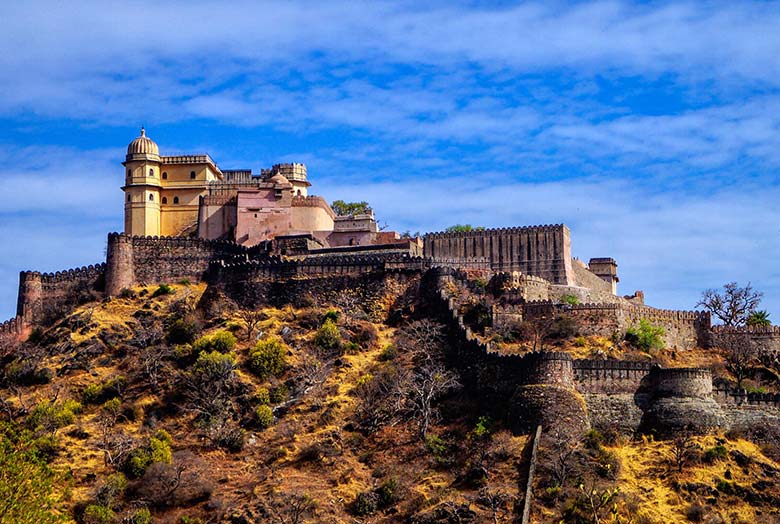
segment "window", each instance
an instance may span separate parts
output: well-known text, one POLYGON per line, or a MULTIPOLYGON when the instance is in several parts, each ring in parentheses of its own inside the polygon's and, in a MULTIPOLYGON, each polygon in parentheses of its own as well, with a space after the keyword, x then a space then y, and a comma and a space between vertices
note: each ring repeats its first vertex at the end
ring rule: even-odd
POLYGON ((150 177, 154 177, 154 170, 155 169, 151 168, 149 170, 149 175, 150 177))
POLYGON ((162 204, 166 204, 168 203, 167 198, 168 197, 163 197, 162 200, 162 204))
POLYGON ((196 178, 196 174, 195 171, 191 171, 190 173, 190 177, 191 179, 195 179, 196 178))
POLYGON ((179 204, 179 198, 177 195, 173 200, 173 204, 179 204))
POLYGON ((132 173, 131 169, 127 169, 127 176, 130 177, 132 173))
POLYGON ((154 201, 154 196, 153 194, 149 194, 149 201, 154 201))
POLYGON ((130 202, 131 202, 131 196, 129 193, 127 196, 127 201, 130 202))
POLYGON ((168 176, 167 172, 163 172, 162 175, 162 179, 166 179, 167 181, 168 176))

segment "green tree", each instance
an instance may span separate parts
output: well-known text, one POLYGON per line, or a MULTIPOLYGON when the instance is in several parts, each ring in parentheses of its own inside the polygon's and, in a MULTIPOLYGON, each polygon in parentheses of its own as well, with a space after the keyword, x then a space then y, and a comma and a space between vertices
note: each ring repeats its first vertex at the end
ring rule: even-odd
POLYGON ((758 310, 751 313, 748 317, 746 322, 747 326, 754 327, 764 327, 771 326, 771 322, 769 319, 769 313, 764 310, 758 310))
POLYGON ((265 340, 259 341, 249 354, 248 366, 257 376, 263 379, 271 375, 279 375, 286 367, 287 363, 286 361, 287 349, 283 342, 277 338, 273 337, 265 340))
POLYGON ((455 224, 457 225, 450 226, 445 229, 445 232, 465 232, 478 231, 482 231, 486 228, 480 226, 475 227, 470 224, 455 224))
POLYGON ((630 327, 626 332, 625 339, 633 346, 643 351, 649 352, 653 350, 662 349, 664 346, 663 338, 665 331, 663 327, 654 325, 645 319, 641 319, 638 325, 630 327))
POLYGON ((358 202, 346 202, 342 200, 335 200, 331 206, 335 214, 339 216, 346 216, 358 214, 362 214, 371 212, 371 209, 368 203, 364 201, 358 202))
POLYGON ((63 518, 55 513, 54 483, 55 475, 45 463, 37 455, 32 444, 16 436, 17 431, 7 425, 0 428, 0 524, 51 524, 63 522, 63 518))

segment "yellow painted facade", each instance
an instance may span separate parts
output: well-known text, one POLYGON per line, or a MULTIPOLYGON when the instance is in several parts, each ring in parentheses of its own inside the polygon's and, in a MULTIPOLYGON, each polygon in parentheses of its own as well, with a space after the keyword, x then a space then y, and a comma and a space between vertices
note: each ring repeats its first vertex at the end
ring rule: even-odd
POLYGON ((223 174, 208 155, 160 156, 157 144, 147 137, 143 128, 141 134, 129 144, 125 163, 125 184, 122 189, 125 193, 125 233, 140 236, 177 236, 191 233, 197 229, 199 198, 207 193, 208 183, 222 180, 223 174))

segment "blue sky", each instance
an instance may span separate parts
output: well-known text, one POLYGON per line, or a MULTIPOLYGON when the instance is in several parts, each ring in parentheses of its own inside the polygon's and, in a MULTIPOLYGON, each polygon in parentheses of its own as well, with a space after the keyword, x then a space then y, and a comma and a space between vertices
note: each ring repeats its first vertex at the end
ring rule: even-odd
POLYGON ((119 2, 3 2, 0 6, 0 158, 0 318, 14 314, 18 270, 54 271, 104 260, 106 232, 122 230, 122 162, 126 145, 143 124, 164 153, 209 152, 222 168, 261 168, 280 161, 306 162, 314 192, 329 198, 369 200, 382 222, 397 230, 434 231, 455 223, 502 226, 566 222, 571 227, 575 257, 612 256, 618 260, 622 293, 643 289, 651 306, 692 309, 701 291, 735 279, 765 291, 764 307, 780 322, 780 40, 780 4, 773 2, 572 2, 428 2, 330 2, 119 2))

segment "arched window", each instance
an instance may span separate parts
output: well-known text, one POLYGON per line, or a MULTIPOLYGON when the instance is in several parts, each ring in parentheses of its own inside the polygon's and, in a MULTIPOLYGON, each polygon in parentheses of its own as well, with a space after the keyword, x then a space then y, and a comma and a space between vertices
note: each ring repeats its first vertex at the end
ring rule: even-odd
POLYGON ((190 177, 191 179, 195 179, 196 178, 196 174, 195 171, 191 171, 190 173, 190 177))
POLYGON ((151 168, 149 170, 149 175, 150 177, 154 177, 154 170, 155 169, 151 168))
POLYGON ((166 204, 168 203, 167 198, 168 197, 163 197, 162 200, 162 204, 166 204))
POLYGON ((175 204, 179 204, 179 198, 177 195, 175 198, 174 196, 173 203, 175 204))
POLYGON ((167 172, 163 172, 162 175, 162 179, 166 179, 167 181, 168 176, 167 172))
POLYGON ((153 194, 149 194, 149 201, 154 201, 154 196, 153 194))

